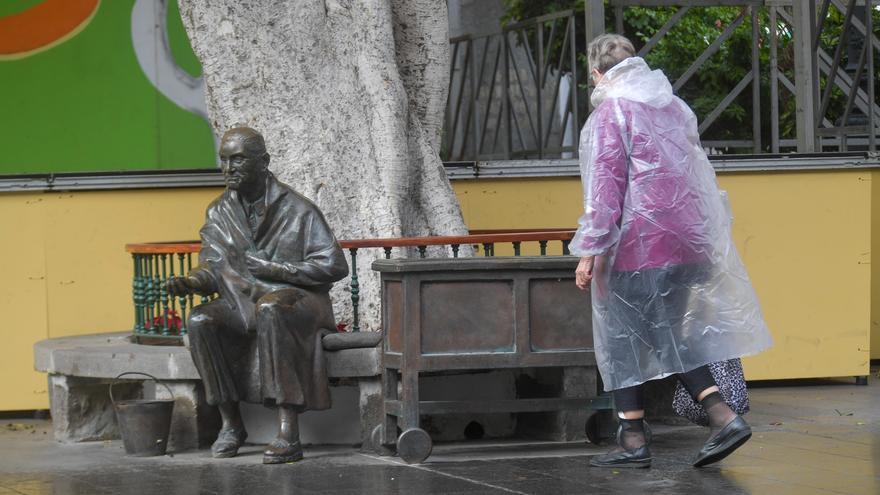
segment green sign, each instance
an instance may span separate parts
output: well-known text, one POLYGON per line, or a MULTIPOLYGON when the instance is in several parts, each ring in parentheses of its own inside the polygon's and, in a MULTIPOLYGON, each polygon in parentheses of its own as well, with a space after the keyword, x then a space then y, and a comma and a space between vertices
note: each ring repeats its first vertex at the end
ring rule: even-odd
POLYGON ((201 70, 183 29, 175 0, 7 0, 0 4, 0 126, 4 151, 0 156, 0 174, 145 170, 215 167, 214 140, 206 118, 201 70))

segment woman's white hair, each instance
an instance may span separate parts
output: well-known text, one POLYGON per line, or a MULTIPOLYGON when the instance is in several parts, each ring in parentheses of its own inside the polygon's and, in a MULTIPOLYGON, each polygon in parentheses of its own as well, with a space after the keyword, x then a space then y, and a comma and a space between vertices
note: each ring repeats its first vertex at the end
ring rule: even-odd
POLYGON ((595 69, 600 73, 605 73, 614 66, 625 59, 635 55, 635 50, 633 45, 626 37, 616 34, 602 34, 591 41, 588 46, 588 61, 590 70, 595 69))

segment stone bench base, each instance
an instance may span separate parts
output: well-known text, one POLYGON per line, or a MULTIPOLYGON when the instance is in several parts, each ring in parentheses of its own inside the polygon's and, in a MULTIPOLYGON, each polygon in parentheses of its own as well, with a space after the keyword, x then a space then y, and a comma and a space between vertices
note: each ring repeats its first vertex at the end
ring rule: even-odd
MULTIPOLYGON (((56 440, 66 443, 120 438, 114 411, 109 399, 108 387, 114 377, 125 371, 139 371, 151 374, 171 388, 176 399, 169 445, 171 452, 208 447, 212 443, 219 428, 219 413, 205 402, 201 382, 187 349, 180 346, 151 346, 131 343, 129 333, 112 333, 43 340, 35 345, 35 369, 49 374, 50 406, 56 440)), ((378 344, 379 334, 332 334, 323 338, 334 405, 332 410, 306 413, 300 418, 303 443, 361 444, 367 450, 372 429, 382 420, 382 410, 379 348, 345 348, 352 339, 365 340, 357 345, 378 344)), ((427 376, 423 385, 426 400, 467 399, 486 399, 486 389, 499 399, 539 397, 551 395, 569 398, 586 398, 595 396, 597 375, 595 367, 571 367, 558 369, 510 370, 472 376, 463 382, 460 376, 427 376), (480 396, 457 397, 468 393, 480 396)), ((506 436, 517 434, 536 439, 566 441, 585 439, 585 420, 592 413, 585 411, 561 411, 542 413, 524 413, 516 416, 495 414, 443 415, 432 419, 431 435, 438 441, 460 440, 468 423, 475 421, 485 425, 488 436, 506 436)), ((243 404, 242 411, 252 441, 258 443, 271 440, 276 426, 273 413, 258 405, 243 404)), ((157 387, 148 379, 121 380, 114 387, 114 394, 118 399, 147 397, 168 398, 164 387, 157 387)))
MULTIPOLYGON (((35 369, 49 374, 50 406, 55 437, 59 442, 76 442, 119 438, 115 415, 107 390, 113 378, 126 371, 144 372, 154 376, 170 387, 176 399, 168 449, 179 451, 204 447, 213 442, 219 429, 219 416, 216 409, 207 405, 197 371, 186 348, 179 346, 148 346, 131 343, 128 333, 112 333, 43 340, 34 345, 35 369)), ((356 383, 358 388, 361 439, 369 438, 369 432, 380 422, 381 395, 379 353, 376 347, 345 349, 345 335, 334 335, 326 337, 329 350, 325 352, 331 385, 356 383)), ((164 387, 155 387, 149 379, 119 381, 114 387, 114 396, 120 399, 142 397, 168 398, 164 387)), ((378 335, 372 336, 352 334, 352 339, 363 340, 358 345, 377 343, 378 335)))
MULTIPOLYGON (((59 374, 49 374, 50 407, 55 439, 64 443, 118 439, 119 435, 115 414, 108 395, 108 389, 112 380, 103 378, 88 378, 59 374)), ((213 442, 220 425, 219 414, 204 402, 200 382, 196 380, 162 380, 168 386, 176 398, 169 442, 169 450, 178 451, 203 447, 213 442)), ((125 380, 114 385, 114 395, 117 400, 145 397, 169 398, 165 387, 160 387, 154 392, 143 390, 152 387, 139 381, 125 380)))

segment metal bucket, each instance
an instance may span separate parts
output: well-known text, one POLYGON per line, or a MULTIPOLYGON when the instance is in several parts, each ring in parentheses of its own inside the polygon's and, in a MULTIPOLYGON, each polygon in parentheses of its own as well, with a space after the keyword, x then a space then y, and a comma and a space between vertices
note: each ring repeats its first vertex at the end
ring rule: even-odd
POLYGON ((169 387, 149 374, 137 372, 124 372, 114 378, 109 390, 111 402, 114 406, 125 450, 128 455, 141 457, 165 455, 169 436, 174 401, 174 396, 169 387), (113 396, 113 386, 118 379, 127 375, 140 375, 148 377, 158 384, 162 384, 168 391, 172 398, 168 400, 147 400, 141 399, 116 401, 113 396))

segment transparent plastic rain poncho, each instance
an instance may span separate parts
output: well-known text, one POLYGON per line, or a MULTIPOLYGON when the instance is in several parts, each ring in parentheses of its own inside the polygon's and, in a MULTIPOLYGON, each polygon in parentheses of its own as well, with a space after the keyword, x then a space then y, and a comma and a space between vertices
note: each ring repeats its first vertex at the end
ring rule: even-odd
POLYGON ((569 249, 578 256, 596 255, 594 277, 591 288, 596 359, 606 390, 614 390, 696 368, 706 364, 757 353, 773 345, 754 291, 731 238, 731 215, 725 193, 719 189, 713 169, 700 145, 695 115, 683 101, 673 95, 669 81, 659 70, 651 71, 642 58, 632 57, 609 69, 590 97, 595 107, 580 135, 580 154, 585 213, 569 249))

